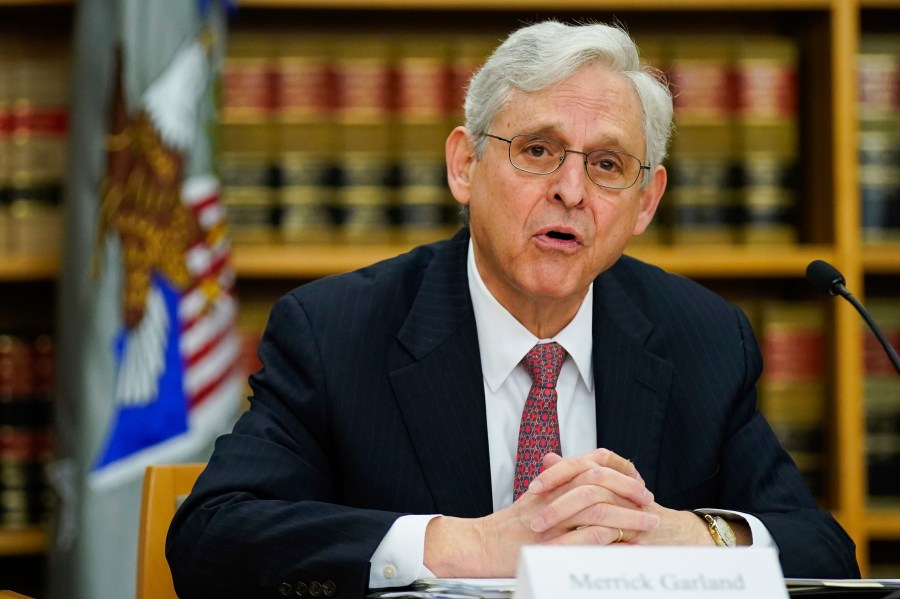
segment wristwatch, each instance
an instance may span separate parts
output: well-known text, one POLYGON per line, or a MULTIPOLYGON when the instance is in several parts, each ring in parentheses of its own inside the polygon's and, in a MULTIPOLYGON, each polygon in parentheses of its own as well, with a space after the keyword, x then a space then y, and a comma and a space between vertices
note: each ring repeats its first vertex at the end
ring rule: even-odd
POLYGON ((733 530, 726 520, 720 516, 714 516, 707 514, 703 514, 704 519, 707 521, 710 534, 717 546, 724 547, 733 547, 737 546, 737 541, 736 536, 733 530))

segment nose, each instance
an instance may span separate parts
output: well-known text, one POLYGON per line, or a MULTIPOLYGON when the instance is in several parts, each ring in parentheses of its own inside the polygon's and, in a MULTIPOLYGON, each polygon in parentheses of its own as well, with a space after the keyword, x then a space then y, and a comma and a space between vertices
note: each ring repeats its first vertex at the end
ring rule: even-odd
POLYGON ((554 174, 557 175, 554 184, 554 198, 562 202, 566 207, 573 208, 578 206, 584 201, 587 186, 592 184, 587 175, 585 164, 585 156, 578 151, 566 150, 565 158, 560 166, 554 174))

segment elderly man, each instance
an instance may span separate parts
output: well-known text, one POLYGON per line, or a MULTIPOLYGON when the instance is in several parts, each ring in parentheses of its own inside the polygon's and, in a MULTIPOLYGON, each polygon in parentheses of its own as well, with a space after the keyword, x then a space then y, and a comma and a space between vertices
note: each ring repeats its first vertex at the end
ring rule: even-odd
POLYGON ((617 27, 544 22, 515 31, 472 79, 466 101, 466 125, 451 132, 446 143, 449 188, 467 213, 468 225, 453 238, 355 272, 306 284, 281 299, 273 310, 260 350, 263 368, 250 379, 255 396, 232 433, 221 438, 206 470, 171 526, 167 553, 180 597, 305 595, 359 597, 369 588, 404 585, 425 576, 494 577, 515 575, 519 547, 528 544, 756 544, 777 546, 786 576, 858 577, 853 543, 829 515, 818 510, 795 467, 756 408, 754 389, 762 364, 751 329, 739 310, 690 281, 622 255, 628 242, 650 224, 666 185, 665 157, 673 106, 666 85, 640 65, 633 41, 617 27))

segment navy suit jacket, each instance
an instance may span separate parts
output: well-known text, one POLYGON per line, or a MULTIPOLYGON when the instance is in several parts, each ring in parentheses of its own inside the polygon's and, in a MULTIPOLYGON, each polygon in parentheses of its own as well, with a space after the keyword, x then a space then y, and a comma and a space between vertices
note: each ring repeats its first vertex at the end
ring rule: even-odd
MULTIPOLYGON (((339 597, 361 597, 367 587, 370 557, 398 516, 430 512, 463 517, 480 517, 492 512, 491 479, 479 346, 466 273, 468 231, 464 229, 454 237, 364 269, 304 285, 280 299, 273 310, 259 350, 264 368, 250 378, 254 399, 231 433, 220 438, 207 468, 174 519, 168 537, 167 554, 180 597, 265 597, 316 583, 339 597)), ((739 310, 695 283, 625 256, 594 281, 593 343, 598 445, 632 460, 660 504, 673 509, 720 508, 751 513, 762 520, 778 544, 784 574, 793 577, 858 577, 853 543, 829 515, 818 510, 799 473, 756 408, 755 385, 763 364, 748 321, 739 310)))

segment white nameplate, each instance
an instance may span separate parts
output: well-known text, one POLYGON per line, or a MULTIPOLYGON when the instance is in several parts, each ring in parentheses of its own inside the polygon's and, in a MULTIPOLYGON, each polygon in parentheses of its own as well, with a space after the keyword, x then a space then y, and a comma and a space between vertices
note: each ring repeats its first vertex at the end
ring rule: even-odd
POLYGON ((647 599, 668 597, 713 599, 788 598, 785 583, 775 550, 771 548, 669 547, 620 546, 607 547, 585 546, 525 546, 520 556, 515 599, 581 599, 608 598, 647 599))

